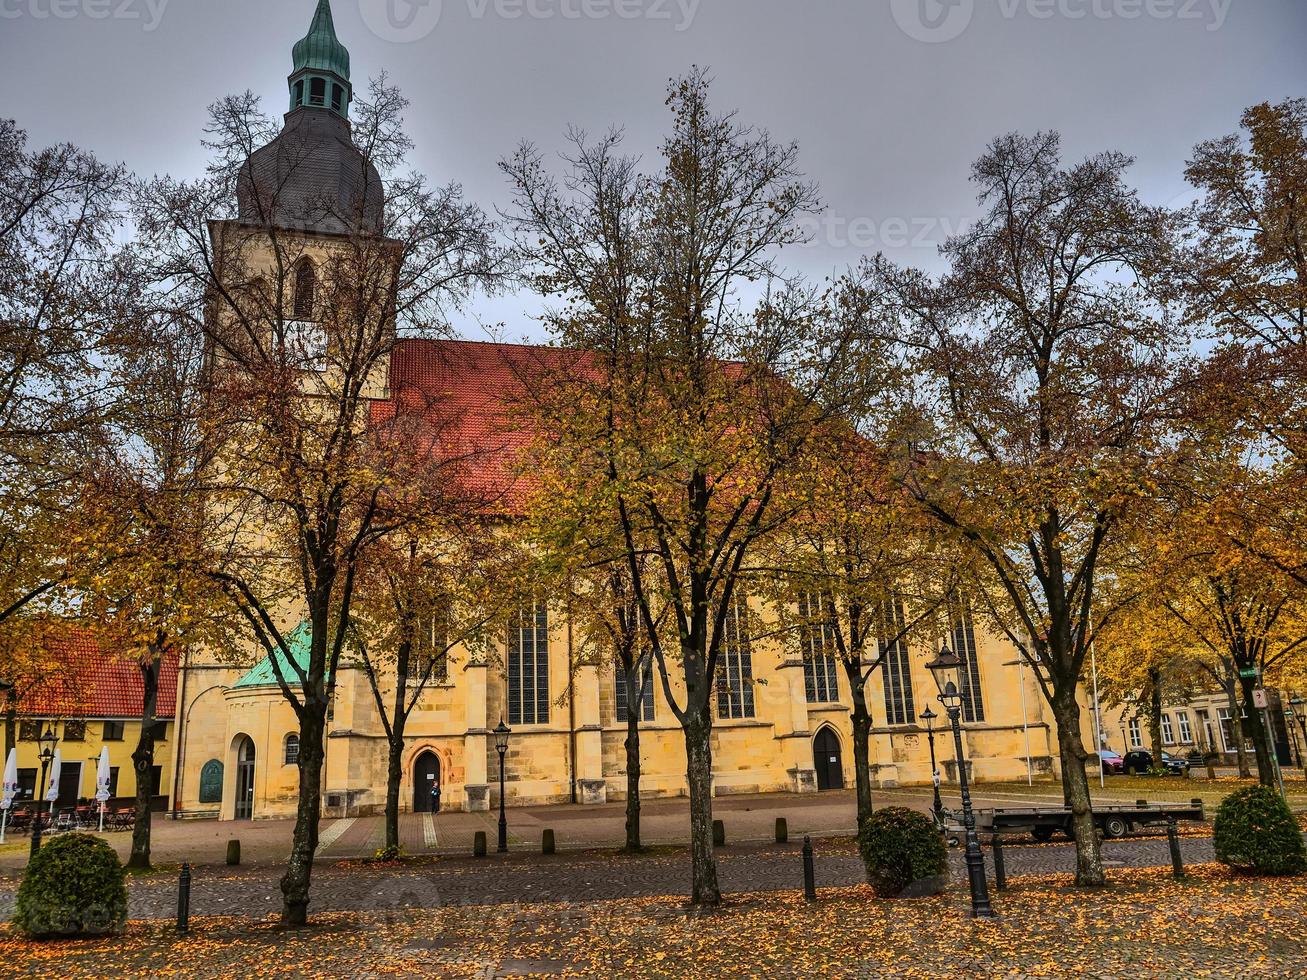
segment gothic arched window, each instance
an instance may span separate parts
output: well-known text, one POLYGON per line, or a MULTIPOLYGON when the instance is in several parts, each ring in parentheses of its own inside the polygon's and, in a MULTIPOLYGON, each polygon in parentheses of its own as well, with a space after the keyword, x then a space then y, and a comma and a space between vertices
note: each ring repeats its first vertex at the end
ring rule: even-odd
POLYGON ((294 290, 293 312, 296 319, 307 320, 314 319, 316 283, 316 276, 312 261, 303 258, 296 268, 294 290))

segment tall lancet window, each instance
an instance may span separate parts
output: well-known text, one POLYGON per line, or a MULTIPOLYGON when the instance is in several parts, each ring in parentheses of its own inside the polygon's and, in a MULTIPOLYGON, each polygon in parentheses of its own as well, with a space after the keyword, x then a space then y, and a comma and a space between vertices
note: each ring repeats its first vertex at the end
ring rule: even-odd
POLYGON ((314 320, 316 284, 316 275, 312 262, 307 259, 302 259, 296 267, 294 287, 293 314, 296 319, 303 320, 314 320))
POLYGON ((891 725, 904 725, 912 723, 916 717, 907 644, 899 634, 903 632, 905 615, 902 603, 897 601, 884 603, 882 614, 880 653, 883 663, 882 674, 887 721, 891 725))

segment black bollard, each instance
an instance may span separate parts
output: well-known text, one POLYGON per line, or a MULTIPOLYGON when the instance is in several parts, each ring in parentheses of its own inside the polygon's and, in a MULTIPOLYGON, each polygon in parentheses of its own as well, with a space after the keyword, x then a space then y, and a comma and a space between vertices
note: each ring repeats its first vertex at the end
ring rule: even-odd
POLYGON ((474 835, 474 846, 473 851, 474 857, 482 858, 486 856, 487 852, 487 837, 485 831, 476 831, 474 835))
POLYGON ((991 846, 993 854, 993 858, 995 881, 995 887, 997 891, 1004 891, 1007 887, 1007 883, 1005 867, 1005 862, 1000 835, 994 833, 991 837, 991 846))
POLYGON ((1174 817, 1169 817, 1167 821, 1167 835, 1174 878, 1180 879, 1184 877, 1184 869, 1177 829, 1177 824, 1174 817))
POLYGON ((803 874, 804 880, 804 898, 809 901, 814 901, 816 897, 814 855, 810 837, 805 835, 802 851, 803 874))
POLYGON ((241 843, 239 839, 230 839, 227 845, 226 864, 229 866, 239 866, 241 862, 241 843))
POLYGON ((552 829, 545 829, 542 834, 542 855, 554 855, 556 849, 555 834, 552 829))
POLYGON ((713 843, 715 847, 725 847, 726 839, 724 824, 723 820, 714 820, 712 824, 713 843))
POLYGON ((183 863, 181 867, 177 904, 177 931, 182 934, 187 934, 189 930, 189 915, 190 895, 192 876, 189 863, 183 863))
POLYGON ((776 843, 783 844, 788 841, 788 830, 787 819, 783 817, 778 817, 775 821, 775 829, 774 834, 776 843))

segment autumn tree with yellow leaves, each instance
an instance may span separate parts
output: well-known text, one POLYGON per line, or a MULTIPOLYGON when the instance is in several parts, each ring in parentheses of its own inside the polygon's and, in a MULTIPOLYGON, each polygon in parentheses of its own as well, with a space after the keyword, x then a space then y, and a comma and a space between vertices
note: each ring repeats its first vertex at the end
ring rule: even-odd
POLYGON ((371 543, 361 556, 349 654, 363 668, 387 741, 387 779, 385 797, 385 856, 400 855, 399 818, 403 754, 408 720, 432 688, 448 683, 453 671, 461 669, 455 651, 460 650, 469 661, 484 661, 493 654, 509 612, 517 607, 524 589, 523 574, 532 564, 492 509, 481 512, 440 480, 428 485, 414 506, 421 514, 392 534, 371 543))
POLYGON ((776 495, 823 424, 843 410, 854 380, 854 337, 824 311, 821 293, 779 277, 773 263, 777 249, 803 239, 798 220, 816 208, 815 190, 797 170, 797 150, 712 109, 707 74, 695 71, 668 84, 671 130, 662 145, 659 170, 643 175, 617 152, 619 136, 592 144, 579 136, 577 152, 561 178, 550 173, 536 149, 526 146, 502 164, 515 193, 510 215, 524 262, 538 290, 561 304, 549 319, 563 348, 586 353, 570 385, 546 408, 550 464, 571 477, 575 492, 596 503, 591 518, 617 527, 625 578, 653 655, 665 698, 682 729, 687 756, 693 903, 716 906, 721 896, 712 844, 711 737, 715 715, 748 712, 753 696, 751 676, 722 676, 726 648, 746 630, 750 559, 759 543, 793 517, 776 495), (739 289, 768 282, 771 289, 755 309, 740 301, 739 289))
POLYGON ((1167 440, 1177 361, 1185 344, 1145 285, 1164 247, 1167 222, 1162 212, 1144 205, 1125 181, 1130 159, 1110 151, 1067 165, 1056 133, 998 137, 972 167, 982 213, 977 222, 941 248, 948 268, 939 277, 899 269, 879 258, 868 266, 869 330, 893 323, 915 360, 915 374, 903 397, 916 406, 920 420, 902 460, 901 483, 931 518, 986 571, 976 582, 980 608, 1034 670, 1056 722, 1064 793, 1072 813, 1078 885, 1099 885, 1105 880, 1090 798, 1078 691, 1095 634, 1119 608, 1106 571, 1133 510, 1146 506, 1170 450, 1167 440))

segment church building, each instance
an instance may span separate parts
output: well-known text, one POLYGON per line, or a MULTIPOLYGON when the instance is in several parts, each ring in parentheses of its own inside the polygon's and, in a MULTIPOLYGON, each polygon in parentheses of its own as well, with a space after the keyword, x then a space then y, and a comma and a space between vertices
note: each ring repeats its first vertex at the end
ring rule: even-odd
MULTIPOLYGON (((508 805, 616 801, 626 793, 624 742, 628 711, 639 712, 644 793, 648 798, 686 794, 686 758, 680 730, 658 684, 650 684, 643 704, 627 704, 611 665, 586 665, 577 660, 580 642, 560 600, 545 595, 506 623, 496 656, 486 657, 455 650, 421 697, 408 725, 400 803, 405 809, 426 810, 433 782, 442 786, 444 807, 482 811, 498 804, 498 759, 491 730, 502 720, 512 729, 504 786, 508 805)), ((385 207, 382 183, 350 140, 350 54, 336 36, 328 0, 320 0, 307 36, 294 45, 289 109, 280 136, 251 156, 238 191, 238 220, 211 223, 215 238, 240 234, 242 224, 276 224, 282 236, 301 241, 306 253, 327 249, 349 230, 346 214, 379 231, 385 207), (264 197, 265 184, 279 188, 275 203, 264 197)), ((800 656, 773 639, 743 636, 731 650, 743 685, 737 696, 719 699, 713 738, 714 793, 821 792, 854 785, 848 681, 832 650, 800 656)), ((252 653, 242 666, 231 656, 191 655, 182 666, 177 690, 174 809, 185 816, 255 819, 294 815, 298 778, 298 723, 266 660, 252 653)), ((1052 716, 1029 669, 1021 666, 1014 646, 988 634, 963 611, 954 623, 949 643, 966 661, 965 745, 973 776, 979 780, 1021 780, 1053 776, 1059 765, 1052 716)), ((468 436, 491 442, 493 453, 511 452, 516 436, 507 424, 507 407, 534 356, 531 347, 464 341, 412 339, 396 344, 385 377, 375 379, 373 415, 383 416, 412 394, 454 401, 468 436)), ((337 671, 326 739, 324 806, 329 817, 381 812, 385 800, 387 746, 367 675, 346 659, 337 671)), ((899 645, 868 683, 874 720, 870 767, 874 786, 930 783, 929 735, 920 714, 935 703, 935 686, 924 666, 936 651, 899 645)), ((950 739, 938 738, 944 782, 957 781, 950 739)), ((307 635, 300 630, 291 644, 304 657, 307 635)))

